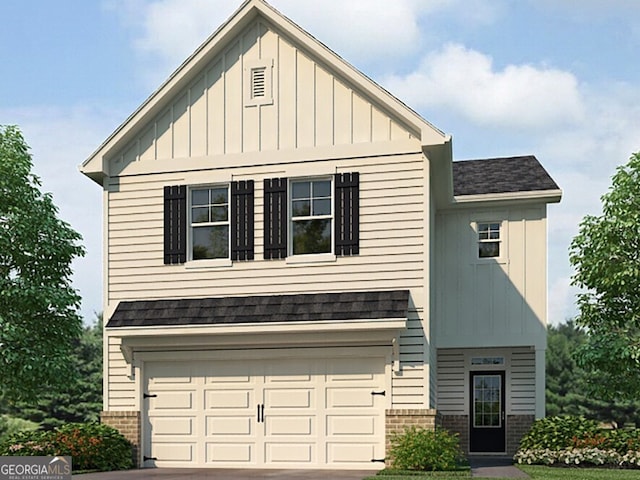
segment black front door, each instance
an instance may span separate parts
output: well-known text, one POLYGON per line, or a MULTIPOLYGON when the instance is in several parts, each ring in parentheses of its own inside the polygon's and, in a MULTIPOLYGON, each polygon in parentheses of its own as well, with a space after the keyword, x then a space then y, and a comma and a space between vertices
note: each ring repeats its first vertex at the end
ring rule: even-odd
POLYGON ((471 372, 471 403, 470 452, 480 453, 505 452, 506 448, 505 439, 505 373, 500 371, 471 372))

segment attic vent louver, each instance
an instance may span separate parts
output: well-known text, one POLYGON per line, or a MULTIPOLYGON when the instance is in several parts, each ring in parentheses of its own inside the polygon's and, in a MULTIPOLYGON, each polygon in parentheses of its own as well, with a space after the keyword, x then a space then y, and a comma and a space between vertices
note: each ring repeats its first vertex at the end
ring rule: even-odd
POLYGON ((269 105, 273 104, 273 90, 272 86, 273 64, 273 59, 263 59, 245 62, 245 93, 244 100, 245 106, 249 107, 261 105, 269 105))
POLYGON ((266 67, 261 67, 259 68, 255 68, 251 70, 251 96, 253 99, 260 98, 264 98, 266 95, 266 67))

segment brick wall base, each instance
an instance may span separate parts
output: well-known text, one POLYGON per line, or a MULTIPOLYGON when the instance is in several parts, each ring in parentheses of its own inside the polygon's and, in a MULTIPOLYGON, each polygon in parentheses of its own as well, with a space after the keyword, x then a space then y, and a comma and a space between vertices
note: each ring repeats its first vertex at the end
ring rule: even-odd
POLYGON ((139 455, 141 442, 141 416, 139 411, 103 411, 101 414, 101 422, 115 428, 128 440, 133 444, 133 462, 135 467, 141 467, 139 455))
POLYGON ((435 430, 436 425, 440 425, 440 418, 435 409, 387 409, 385 417, 385 436, 386 440, 385 449, 387 453, 391 445, 391 439, 394 435, 401 434, 408 427, 414 426, 432 430, 435 430))
POLYGON ((469 417, 466 415, 441 415, 442 421, 441 419, 442 428, 452 433, 457 433, 460 441, 460 446, 465 455, 469 455, 469 417))
POLYGON ((508 415, 506 429, 507 427, 507 451, 508 455, 513 456, 516 452, 518 450, 521 439, 529 430, 535 419, 535 415, 508 415))

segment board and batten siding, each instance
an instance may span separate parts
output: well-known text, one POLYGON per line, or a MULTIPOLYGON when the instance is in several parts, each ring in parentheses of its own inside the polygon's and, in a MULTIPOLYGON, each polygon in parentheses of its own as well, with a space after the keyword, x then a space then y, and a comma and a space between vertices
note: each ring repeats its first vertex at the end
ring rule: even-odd
POLYGON ((436 291, 435 340, 437 348, 461 348, 515 346, 534 346, 540 349, 546 348, 546 206, 533 204, 499 209, 460 209, 438 214, 435 228, 437 252, 435 282, 436 291), (474 222, 502 222, 502 259, 477 259, 477 235, 474 229, 474 222))
MULTIPOLYGON (((437 407, 440 414, 447 415, 468 415, 470 407, 470 384, 469 373, 471 369, 471 356, 503 356, 505 360, 507 413, 511 415, 536 415, 536 390, 535 351, 528 348, 515 348, 513 349, 487 350, 471 350, 439 349, 437 353, 437 407)), ((480 365, 475 369, 483 369, 480 365)), ((503 367, 494 367, 499 370, 503 367)))
POLYGON ((253 23, 203 70, 194 74, 189 86, 170 100, 155 117, 137 132, 124 148, 109 157, 111 175, 116 175, 133 162, 192 157, 205 157, 263 151, 287 150, 389 141, 415 138, 419 132, 411 132, 379 106, 372 104, 344 81, 332 74, 329 68, 316 61, 267 23, 261 21, 253 23), (272 101, 258 105, 248 105, 247 85, 251 66, 262 61, 267 67, 266 75, 271 77, 272 101))
MULTIPOLYGON (((399 348, 402 371, 392 376, 392 404, 398 408, 425 408, 427 388, 424 323, 425 275, 425 200, 424 169, 429 166, 421 153, 347 159, 301 165, 293 163, 155 174, 122 176, 110 179, 107 185, 106 249, 107 265, 107 303, 112 311, 120 300, 236 296, 402 289, 410 289, 412 298, 407 329, 400 335, 399 348), (264 182, 265 178, 301 176, 305 172, 360 172, 360 255, 337 258, 330 262, 291 263, 284 260, 263 260, 264 182), (197 261, 181 265, 163 265, 163 186, 168 185, 228 182, 232 176, 234 180, 255 180, 255 260, 234 262, 231 266, 199 267, 197 261)), ((134 408, 135 381, 127 378, 126 364, 113 337, 109 342, 109 377, 108 410, 134 408)))

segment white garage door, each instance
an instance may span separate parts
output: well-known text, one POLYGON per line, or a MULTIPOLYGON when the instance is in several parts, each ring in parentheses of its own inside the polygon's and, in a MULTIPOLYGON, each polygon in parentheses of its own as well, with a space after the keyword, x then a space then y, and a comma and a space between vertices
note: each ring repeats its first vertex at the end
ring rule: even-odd
POLYGON ((145 363, 147 394, 145 401, 147 409, 144 454, 148 457, 145 466, 188 467, 222 467, 381 468, 382 464, 371 463, 375 459, 384 459, 385 361, 383 357, 328 358, 302 358, 255 360, 225 360, 162 362, 145 363))

